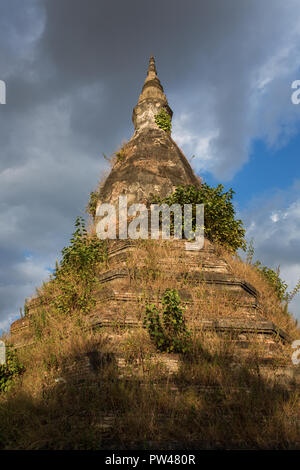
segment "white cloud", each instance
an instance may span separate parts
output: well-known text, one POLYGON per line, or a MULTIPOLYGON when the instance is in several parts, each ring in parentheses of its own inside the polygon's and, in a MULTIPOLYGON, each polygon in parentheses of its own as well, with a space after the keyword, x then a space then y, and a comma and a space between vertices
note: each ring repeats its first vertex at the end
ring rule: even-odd
POLYGON ((210 148, 212 140, 218 136, 218 130, 205 130, 197 134, 189 127, 188 123, 190 118, 187 114, 181 114, 180 116, 175 118, 172 127, 172 137, 179 146, 185 149, 185 153, 190 156, 190 161, 195 169, 200 172, 203 171, 207 171, 213 168, 214 161, 213 160, 213 155, 210 148))
MULTIPOLYGON (((287 283, 291 292, 300 278, 300 211, 299 182, 295 182, 293 186, 287 190, 274 192, 272 196, 256 199, 242 215, 242 217, 248 227, 247 232, 247 237, 250 241, 252 237, 254 241, 255 254, 254 258, 260 260, 263 264, 275 269, 280 265, 280 276, 287 283)), ((300 294, 298 294, 290 305, 291 312, 300 320, 300 294)))

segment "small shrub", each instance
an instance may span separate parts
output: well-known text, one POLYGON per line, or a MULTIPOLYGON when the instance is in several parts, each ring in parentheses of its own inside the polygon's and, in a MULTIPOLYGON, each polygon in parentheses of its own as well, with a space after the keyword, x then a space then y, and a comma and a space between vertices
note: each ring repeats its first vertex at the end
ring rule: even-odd
POLYGON ((272 269, 262 265, 260 261, 255 261, 254 265, 262 275, 269 283, 275 291, 276 294, 279 300, 282 301, 286 299, 287 292, 286 294, 286 292, 288 287, 287 283, 282 280, 279 275, 279 269, 276 271, 272 270, 272 269))
POLYGON ((88 204, 86 207, 86 212, 92 216, 94 219, 96 215, 96 209, 99 196, 99 192, 97 191, 92 191, 90 194, 90 196, 88 204))
POLYGON ((163 310, 162 314, 163 320, 163 326, 161 323, 159 311, 154 305, 147 305, 144 323, 148 331, 150 337, 156 346, 158 350, 167 352, 186 353, 189 347, 189 340, 190 334, 187 329, 183 315, 183 309, 180 305, 180 298, 176 289, 167 289, 162 299, 163 310))
POLYGON ((10 346, 6 346, 6 363, 2 365, 0 363, 0 392, 7 392, 11 387, 16 377, 20 375, 24 371, 24 367, 19 361, 16 353, 10 346))
POLYGON ((158 309, 153 305, 146 305, 146 311, 145 315, 144 324, 146 327, 149 334, 150 338, 154 343, 156 345, 157 349, 164 352, 167 348, 166 342, 165 333, 161 324, 159 313, 158 309))
POLYGON ((171 132, 171 118, 170 116, 164 108, 162 108, 159 112, 159 113, 155 115, 155 121, 158 126, 159 127, 165 131, 170 134, 171 132))
POLYGON ((125 157, 125 154, 123 150, 121 148, 120 151, 119 151, 115 153, 116 159, 117 162, 121 162, 124 161, 125 157))
POLYGON ((270 285, 274 290, 279 300, 286 302, 286 312, 287 310, 287 304, 293 300, 300 290, 300 278, 298 281, 294 289, 290 292, 287 291, 288 287, 287 283, 280 278, 280 266, 275 271, 267 266, 263 266, 261 262, 257 261, 253 263, 254 249, 254 242, 252 237, 249 243, 247 249, 246 263, 254 266, 263 277, 263 278, 267 280, 270 285))
POLYGON ((92 295, 92 290, 95 280, 96 268, 98 264, 106 260, 106 244, 95 235, 88 235, 83 217, 77 217, 75 225, 76 229, 70 241, 70 245, 66 247, 62 250, 62 261, 56 268, 54 275, 54 281, 59 289, 60 293, 55 300, 56 309, 64 313, 69 313, 74 309, 84 313, 88 312, 94 305, 95 301, 92 295))
POLYGON ((164 199, 156 198, 152 202, 161 204, 165 203, 170 206, 173 204, 179 204, 183 207, 186 204, 193 204, 193 213, 192 226, 194 231, 196 228, 196 204, 204 204, 204 232, 206 237, 211 240, 224 246, 231 251, 235 252, 239 248, 246 249, 245 232, 242 221, 235 218, 235 210, 232 201, 234 192, 231 188, 228 192, 223 192, 224 188, 221 184, 215 188, 211 187, 205 183, 202 183, 200 189, 197 188, 192 185, 184 186, 178 186, 174 193, 164 199))

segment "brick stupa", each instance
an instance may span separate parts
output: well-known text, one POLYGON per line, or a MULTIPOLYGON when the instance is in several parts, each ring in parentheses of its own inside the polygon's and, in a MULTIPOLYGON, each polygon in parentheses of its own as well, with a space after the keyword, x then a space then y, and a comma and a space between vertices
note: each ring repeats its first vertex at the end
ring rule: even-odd
MULTIPOLYGON (((189 328, 219 335, 222 341, 228 341, 236 347, 233 362, 237 364, 242 356, 257 347, 260 374, 269 378, 282 377, 283 382, 290 383, 299 379, 299 370, 292 366, 290 358, 289 337, 276 323, 261 305, 259 293, 248 281, 236 276, 228 257, 223 256, 222 252, 206 239, 203 250, 196 252, 184 250, 184 240, 171 240, 164 243, 160 240, 139 241, 135 240, 111 240, 109 245, 108 264, 97 273, 97 281, 93 295, 96 299, 95 306, 87 316, 88 324, 93 328, 101 328, 111 333, 117 344, 122 342, 122 332, 141 327, 146 304, 154 301, 158 306, 166 288, 176 288, 185 307, 185 317, 189 328)), ((164 197, 172 193, 178 185, 190 185, 201 186, 188 161, 171 137, 170 133, 157 125, 155 116, 162 110, 171 118, 173 113, 157 75, 154 58, 151 57, 145 82, 132 116, 135 129, 133 136, 120 150, 120 154, 100 191, 98 204, 106 202, 117 204, 119 195, 126 195, 129 202, 148 203, 155 194, 164 197)), ((31 319, 47 300, 40 296, 32 298, 27 304, 28 312, 27 316, 13 323, 11 329, 12 341, 20 347, 32 340, 30 327, 31 319)), ((176 370, 179 360, 177 356, 160 355, 160 360, 164 360, 171 374, 176 370)), ((116 355, 116 361, 120 369, 124 368, 124 359, 121 347, 116 355)), ((86 357, 87 365, 90 359, 86 357)))

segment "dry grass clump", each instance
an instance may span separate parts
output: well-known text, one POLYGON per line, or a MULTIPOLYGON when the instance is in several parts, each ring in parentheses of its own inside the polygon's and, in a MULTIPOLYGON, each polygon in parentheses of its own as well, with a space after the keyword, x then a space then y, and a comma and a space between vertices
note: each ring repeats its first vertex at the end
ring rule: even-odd
MULTIPOLYGON (((103 154, 105 160, 109 162, 110 170, 117 164, 122 163, 125 159, 127 154, 126 147, 128 143, 126 140, 123 140, 121 146, 114 152, 109 156, 107 156, 103 154)), ((97 189, 100 190, 101 188, 101 181, 97 189)))
POLYGON ((102 176, 99 180, 94 190, 90 194, 90 199, 86 208, 86 212, 91 216, 90 227, 93 232, 94 228, 94 220, 96 213, 96 209, 100 194, 110 173, 112 168, 121 164, 125 160, 126 156, 126 152, 125 148, 127 142, 124 141, 121 146, 118 150, 108 157, 104 153, 103 155, 105 160, 109 162, 109 169, 103 170, 102 172, 102 176))
POLYGON ((146 367, 146 363, 147 359, 151 358, 156 352, 155 348, 150 339, 148 334, 145 329, 139 328, 130 331, 126 331, 122 338, 121 345, 121 349, 124 355, 125 363, 140 366, 144 372, 146 367))
POLYGON ((227 262, 231 269, 234 275, 242 279, 244 279, 255 287, 259 294, 259 301, 261 313, 266 318, 272 321, 280 328, 284 330, 294 339, 299 337, 300 331, 298 326, 292 315, 288 314, 283 305, 279 300, 275 292, 264 277, 259 272, 253 265, 244 262, 240 259, 231 255, 223 249, 219 247, 218 250, 227 262))

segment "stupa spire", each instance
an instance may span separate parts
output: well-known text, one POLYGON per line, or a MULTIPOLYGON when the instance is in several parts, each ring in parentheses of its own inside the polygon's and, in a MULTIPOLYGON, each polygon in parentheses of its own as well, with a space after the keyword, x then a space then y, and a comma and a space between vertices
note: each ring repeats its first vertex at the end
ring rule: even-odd
POLYGON ((156 77, 157 75, 157 74, 155 62, 154 56, 151 54, 148 67, 148 73, 147 77, 148 76, 152 73, 154 73, 156 77))
POLYGON ((163 90, 157 75, 157 72, 155 62, 153 55, 150 56, 146 79, 145 80, 143 90, 144 88, 146 83, 150 82, 154 80, 159 87, 163 90))
POLYGON ((155 117, 163 107, 172 118, 173 113, 170 107, 169 107, 167 99, 162 86, 158 77, 154 58, 152 54, 150 57, 146 78, 137 104, 134 109, 132 118, 136 131, 139 131, 145 128, 157 128, 157 125, 155 121, 155 117))

